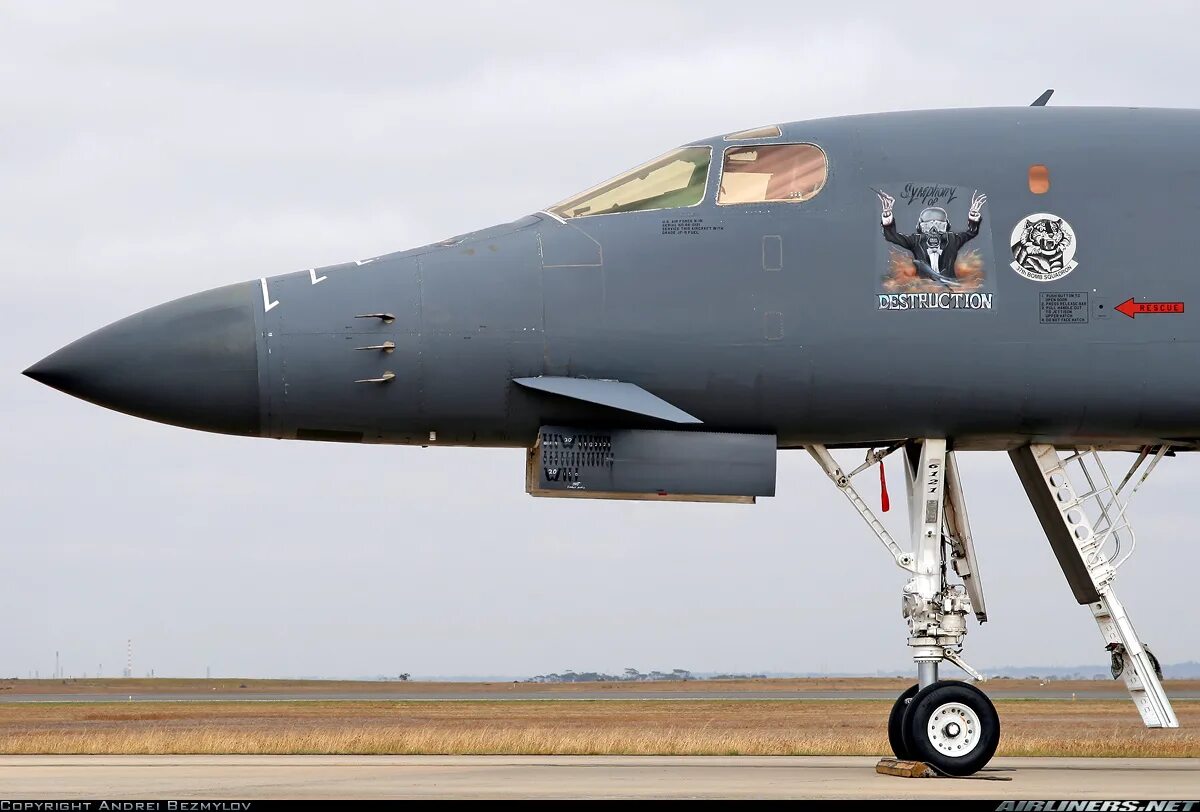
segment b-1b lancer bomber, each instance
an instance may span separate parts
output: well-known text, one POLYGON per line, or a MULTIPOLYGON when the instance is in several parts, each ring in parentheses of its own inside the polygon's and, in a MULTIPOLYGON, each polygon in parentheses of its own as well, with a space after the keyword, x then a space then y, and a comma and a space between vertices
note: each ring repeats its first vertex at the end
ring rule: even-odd
POLYGON ((1199 326, 1184 305, 1200 287, 1196 185, 1200 111, 1038 106, 887 113, 780 124, 699 139, 522 219, 409 250, 230 285, 163 304, 104 327, 37 362, 24 374, 76 397, 147 419, 214 432, 300 440, 524 448, 527 493, 542 497, 749 502, 775 493, 777 449, 809 453, 903 573, 902 604, 917 680, 894 704, 887 731, 896 754, 960 776, 988 763, 999 741, 999 718, 963 651, 968 624, 988 617, 956 454, 966 450, 1007 452, 1075 598, 1095 618, 1115 676, 1123 678, 1147 727, 1177 727, 1155 660, 1114 592, 1115 575, 1134 549, 1128 503, 1162 459, 1200 444, 1199 326), (894 453, 906 467, 910 539, 893 538, 860 491, 861 478, 894 453), (976 678, 972 683, 939 678, 946 661, 976 678), (1115 456, 1129 460, 1128 472, 1107 470, 1115 456))

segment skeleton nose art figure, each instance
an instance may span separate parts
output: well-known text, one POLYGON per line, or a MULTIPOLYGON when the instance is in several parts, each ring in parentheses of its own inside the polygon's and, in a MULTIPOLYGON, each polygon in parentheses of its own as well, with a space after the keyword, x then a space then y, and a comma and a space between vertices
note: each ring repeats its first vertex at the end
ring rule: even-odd
POLYGON ((946 210, 940 207, 926 207, 919 213, 916 234, 900 234, 897 230, 893 213, 895 198, 884 192, 876 191, 882 206, 881 220, 884 236, 887 241, 907 250, 911 255, 918 274, 922 277, 950 287, 958 284, 955 266, 960 249, 978 234, 982 218, 982 209, 987 197, 977 191, 973 193, 968 214, 968 224, 965 231, 953 232, 946 210))

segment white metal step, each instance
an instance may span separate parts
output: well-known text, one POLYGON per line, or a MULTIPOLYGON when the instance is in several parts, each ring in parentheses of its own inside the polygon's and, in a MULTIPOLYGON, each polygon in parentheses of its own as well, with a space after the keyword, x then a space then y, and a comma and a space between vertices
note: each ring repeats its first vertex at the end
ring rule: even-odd
POLYGON ((1109 586, 1100 591, 1100 601, 1089 605, 1101 633, 1115 655, 1119 655, 1123 663, 1121 675, 1145 725, 1152 728, 1178 728, 1179 724, 1172 707, 1148 654, 1136 633, 1122 605, 1109 586))
MULTIPOLYGON (((1130 551, 1134 541, 1119 488, 1114 488, 1095 449, 1080 450, 1063 460, 1052 445, 1031 445, 1030 450, 1042 476, 1042 483, 1053 501, 1063 528, 1069 535, 1071 543, 1063 543, 1064 535, 1054 549, 1061 562, 1064 555, 1078 555, 1080 568, 1063 567, 1068 576, 1089 580, 1097 600, 1087 603, 1111 653, 1118 655, 1122 663, 1121 674, 1147 728, 1178 728, 1178 722, 1150 658, 1112 587, 1116 571, 1113 559, 1106 551, 1106 543, 1124 541, 1130 551), (1085 482, 1085 491, 1078 491, 1068 471, 1068 463, 1075 463, 1085 482)), ((1048 537, 1053 530, 1041 515, 1048 537)))

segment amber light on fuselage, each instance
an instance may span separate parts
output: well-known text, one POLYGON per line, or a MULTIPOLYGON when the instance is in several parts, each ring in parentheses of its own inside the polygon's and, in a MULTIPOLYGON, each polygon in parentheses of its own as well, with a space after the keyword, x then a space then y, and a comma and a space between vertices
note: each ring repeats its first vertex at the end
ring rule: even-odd
POLYGON ((1045 194, 1050 189, 1050 174, 1047 166, 1040 164, 1034 164, 1030 166, 1028 173, 1028 183, 1031 193, 1036 194, 1045 194))

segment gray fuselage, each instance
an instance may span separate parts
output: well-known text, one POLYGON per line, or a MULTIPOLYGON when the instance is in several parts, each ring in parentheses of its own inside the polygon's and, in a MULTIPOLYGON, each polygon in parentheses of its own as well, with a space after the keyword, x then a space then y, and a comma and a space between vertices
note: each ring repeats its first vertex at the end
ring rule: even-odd
MULTIPOLYGON (((781 448, 810 443, 864 445, 908 437, 949 437, 958 448, 1008 448, 1030 442, 1131 446, 1165 441, 1185 446, 1200 438, 1199 331, 1190 313, 1127 315, 1112 310, 1125 300, 1187 302, 1200 283, 1195 265, 1200 255, 1200 111, 1034 107, 892 113, 792 123, 761 144, 812 143, 828 156, 826 185, 811 200, 717 205, 723 150, 758 143, 714 138, 693 143, 714 148, 704 200, 689 207, 559 218, 544 212, 422 248, 233 285, 160 306, 104 328, 40 362, 29 374, 81 397, 143 417, 210 430, 285 438, 530 447, 541 424, 662 428, 654 419, 523 388, 512 379, 538 376, 613 379, 637 385, 701 420, 703 430, 776 434, 781 448), (876 189, 942 185, 987 192, 983 221, 991 237, 968 242, 988 273, 986 309, 881 309, 880 257, 887 257, 876 189), (1055 281, 1031 281, 1011 268, 1010 231, 1038 211, 1065 217, 1073 230, 1075 270, 1055 281), (1040 195, 1031 191, 1029 170, 1034 163, 1048 167, 1051 187, 1040 195), (1052 292, 1077 302, 1065 320, 1052 292)), ((908 231, 927 198, 896 201, 896 224, 908 231)), ((955 228, 966 224, 950 207, 955 228)))

